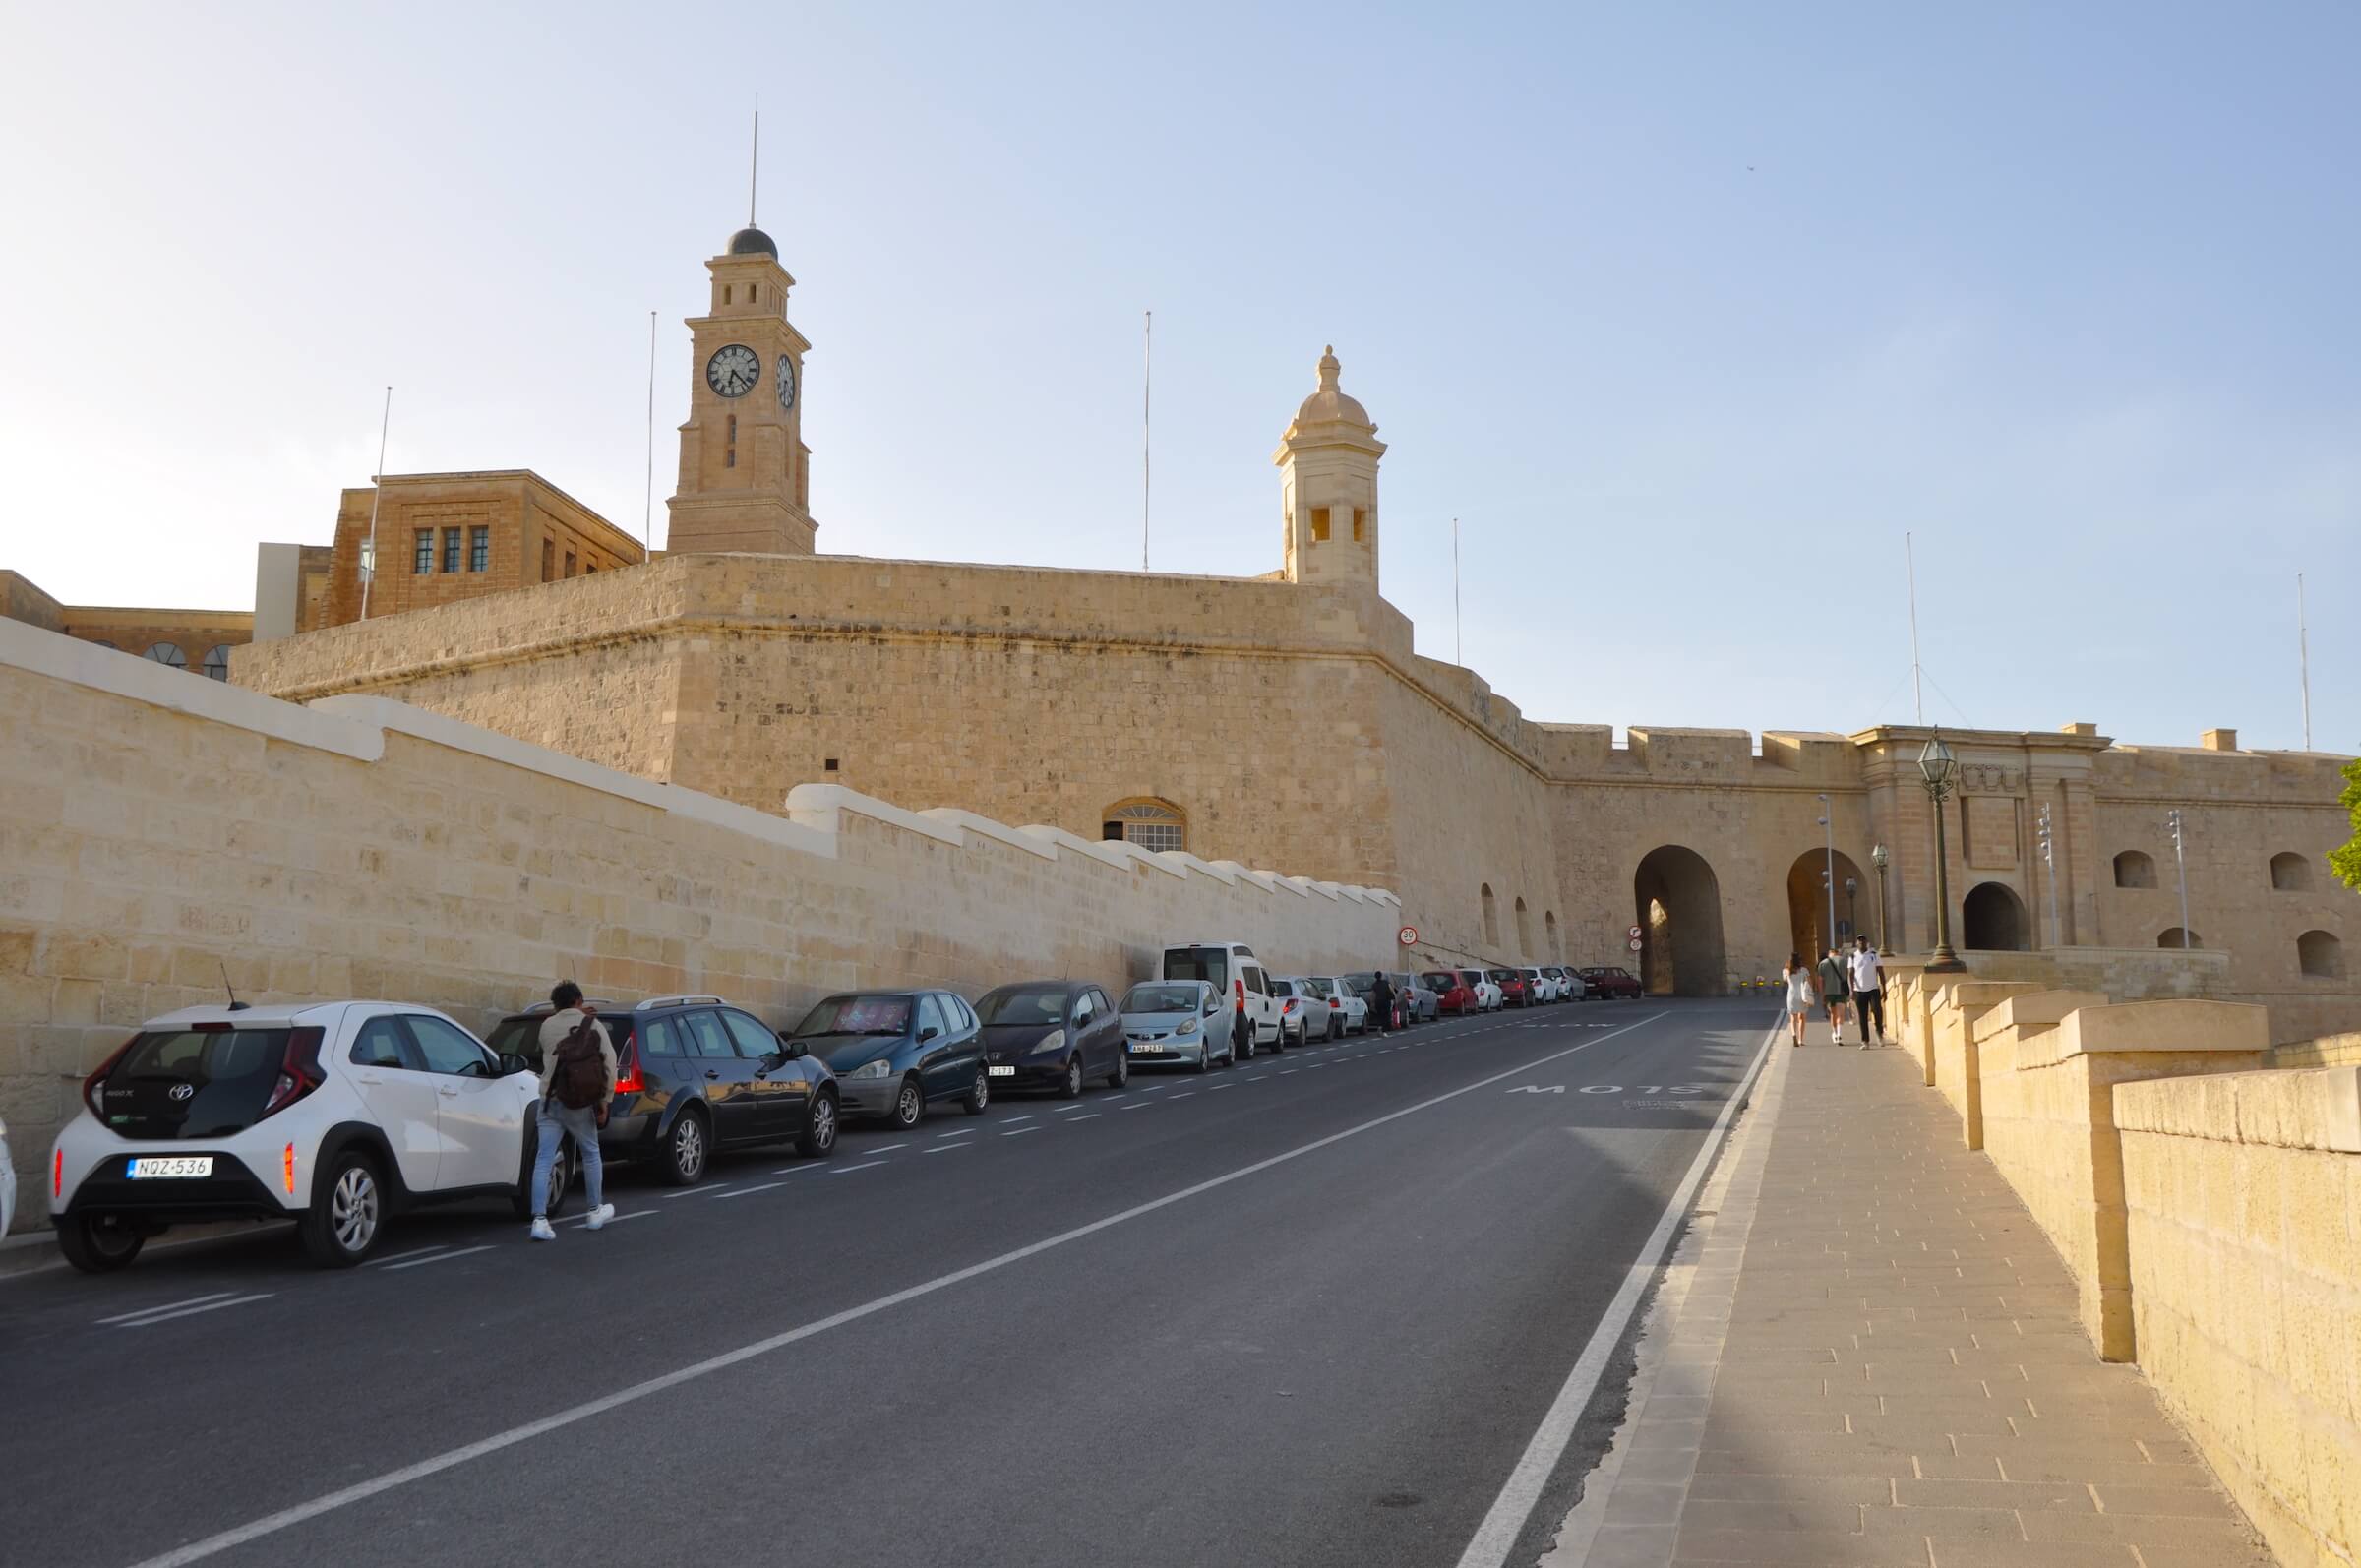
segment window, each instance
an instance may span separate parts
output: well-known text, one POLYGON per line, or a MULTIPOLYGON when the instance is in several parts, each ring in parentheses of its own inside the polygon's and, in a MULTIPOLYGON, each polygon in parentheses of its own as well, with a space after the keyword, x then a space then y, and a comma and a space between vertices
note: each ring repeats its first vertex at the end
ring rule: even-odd
POLYGON ((494 1076, 494 1065, 483 1047, 455 1026, 442 1019, 424 1015, 405 1015, 403 1019, 427 1070, 442 1074, 486 1077, 494 1076))
POLYGON ((781 1046, 773 1033, 749 1015, 734 1011, 725 1011, 720 1015, 725 1026, 735 1042, 740 1055, 749 1059, 762 1060, 778 1053, 781 1046))
POLYGON ((406 1068, 399 1025, 391 1017, 378 1017, 363 1024, 348 1058, 355 1065, 385 1068, 406 1068))
POLYGON ((939 1035, 947 1033, 949 1027, 937 996, 930 993, 920 996, 918 1019, 921 1037, 929 1030, 934 1030, 939 1035))
POLYGON ((2273 856, 2270 864, 2271 883, 2274 890, 2307 890, 2311 885, 2311 865, 2304 856, 2291 852, 2284 852, 2273 856))
POLYGON ((576 555, 569 550, 564 557, 564 577, 573 578, 576 573, 576 555))
POLYGON ((839 759, 835 757, 825 757, 823 761, 823 771, 831 773, 839 771, 839 759))
POLYGON ((737 419, 734 414, 727 418, 727 429, 725 454, 725 467, 734 468, 736 459, 735 445, 737 441, 737 419))
POLYGON ((649 1020, 642 1031, 648 1053, 655 1055, 674 1056, 683 1055, 682 1045, 672 1021, 668 1019, 649 1020))
POLYGON ((210 679, 226 682, 231 648, 226 644, 216 644, 206 654, 202 666, 203 673, 210 679))
POLYGON ((1103 839, 1130 841, 1151 852, 1182 851, 1187 847, 1185 814, 1170 803, 1152 798, 1134 798, 1110 807, 1103 814, 1103 839))
POLYGON ((725 284, 723 291, 723 303, 727 305, 733 302, 733 290, 732 285, 725 284))
POLYGON ((750 303, 757 302, 758 298, 758 284, 750 283, 749 288, 749 299, 750 303))
POLYGON ((1311 537, 1314 542, 1324 542, 1329 539, 1331 527, 1330 509, 1325 507, 1314 507, 1310 513, 1310 523, 1311 537))
POLYGON ((1528 906, 1521 896, 1515 900, 1514 908, 1520 953, 1528 956, 1533 950, 1532 931, 1528 906))
POLYGON ((468 569, 470 573, 485 573, 489 568, 490 528, 486 526, 474 526, 469 531, 469 554, 468 569))
POLYGON ((1095 1003, 1089 992, 1085 991, 1078 995, 1074 1005, 1072 1015, 1073 1027, 1080 1028, 1088 1024, 1095 1015, 1095 1003))
POLYGON ((148 647, 144 656, 150 660, 177 669, 184 669, 188 666, 185 653, 175 642, 159 641, 148 647))
POLYGON ((553 540, 544 539, 541 544, 541 562, 540 580, 544 582, 552 580, 555 575, 555 545, 553 540))
POLYGON ((433 571, 434 551, 434 534, 432 529, 417 529, 414 535, 413 574, 428 574, 433 571))
POLYGON ((455 573, 459 571, 462 530, 456 526, 444 529, 442 571, 446 573, 455 573))
POLYGON ((2114 884, 2120 888, 2153 888, 2157 886, 2154 862, 2147 853, 2135 850, 2129 850, 2114 856, 2114 884))
POLYGON ((734 1057, 737 1054, 728 1034, 716 1014, 708 1010, 698 1010, 682 1015, 680 1023, 697 1056, 707 1058, 734 1057))
POLYGON ((2199 948, 2204 945, 2201 937, 2194 933, 2175 926, 2160 932, 2156 939, 2157 947, 2166 949, 2199 948))
POLYGON ((1480 900, 1483 940, 1489 946, 1497 946, 1499 939, 1499 924, 1496 897, 1486 882, 1480 887, 1480 900))
POLYGON ((1364 542, 1365 510, 1356 507, 1353 512, 1352 536, 1355 542, 1364 542))
POLYGON ((2315 930, 2302 934, 2297 943, 2300 970, 2303 975, 2316 978, 2342 979, 2344 972, 2340 942, 2335 935, 2324 930, 2315 930))

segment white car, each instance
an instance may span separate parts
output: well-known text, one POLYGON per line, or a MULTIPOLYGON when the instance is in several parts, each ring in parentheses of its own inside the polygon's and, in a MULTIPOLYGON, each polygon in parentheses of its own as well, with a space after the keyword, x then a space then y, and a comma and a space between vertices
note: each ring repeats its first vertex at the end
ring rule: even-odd
POLYGON ((1332 1012, 1326 1001, 1304 977, 1272 977, 1269 982, 1272 995, 1281 1005, 1281 1036, 1275 1050, 1283 1050, 1289 1044, 1301 1046, 1313 1039, 1325 1040, 1333 1036, 1332 1012))
POLYGON ((1330 1037, 1366 1033, 1368 1008, 1366 999, 1358 995, 1339 977, 1309 977, 1307 982, 1331 1010, 1330 1037))
MULTIPOLYGON (((431 1008, 376 1001, 340 1001, 293 1006, 195 1007, 151 1020, 86 1081, 83 1111, 59 1133, 51 1166, 53 1219, 65 1257, 80 1270, 102 1273, 130 1264, 149 1237, 176 1224, 242 1218, 293 1220, 315 1262, 350 1267, 372 1250, 390 1214, 416 1203, 485 1195, 511 1199, 520 1217, 528 1206, 538 1082, 520 1056, 496 1056, 462 1026, 431 1008)), ((572 1163, 562 1158, 551 1190, 564 1193, 572 1163)))
POLYGON ((1560 966, 1549 966, 1544 971, 1557 981, 1559 989, 1557 1000, 1566 1001, 1579 1001, 1585 999, 1586 987, 1582 978, 1574 969, 1560 966))
POLYGON ((1544 967, 1526 967, 1522 971, 1528 985, 1530 995, 1534 1002, 1544 1004, 1553 1003, 1561 999, 1563 995, 1562 984, 1544 967))
POLYGON ((5 1120, 0 1118, 0 1237, 5 1237, 13 1222, 15 1207, 17 1181, 8 1140, 5 1120))
POLYGON ((1479 968, 1465 968, 1455 971, 1476 997, 1477 1012, 1481 1013, 1498 1011, 1504 1006, 1504 995, 1499 985, 1490 978, 1485 970, 1479 968))
POLYGON ((1203 980, 1221 994, 1232 1013, 1233 1045, 1239 1060, 1250 1059, 1263 1047, 1277 1048, 1284 1045, 1281 1002, 1271 994, 1267 971, 1249 946, 1235 942, 1193 942, 1169 945, 1164 951, 1161 978, 1168 981, 1203 980))

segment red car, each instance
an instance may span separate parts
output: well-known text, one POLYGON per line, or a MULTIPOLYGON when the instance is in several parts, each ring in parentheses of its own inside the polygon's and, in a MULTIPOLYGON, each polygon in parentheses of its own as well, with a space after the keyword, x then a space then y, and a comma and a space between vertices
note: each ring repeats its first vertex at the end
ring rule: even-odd
POLYGON ((1586 984, 1586 999, 1637 999, 1644 994, 1641 982, 1620 967, 1587 967, 1578 971, 1586 984))
POLYGON ((1464 1015, 1474 1013, 1478 1005, 1475 994, 1460 976, 1450 971, 1423 972, 1420 978, 1438 996, 1440 1013, 1447 1015, 1464 1015))
POLYGON ((1533 999, 1526 977, 1519 970, 1506 968, 1485 970, 1486 977, 1501 989, 1504 1006, 1526 1007, 1533 999))

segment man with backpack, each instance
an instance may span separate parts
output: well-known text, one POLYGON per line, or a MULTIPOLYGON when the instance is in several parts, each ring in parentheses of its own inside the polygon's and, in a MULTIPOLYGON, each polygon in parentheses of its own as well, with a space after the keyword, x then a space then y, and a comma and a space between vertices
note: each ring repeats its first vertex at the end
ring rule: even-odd
POLYGON ((529 1236, 538 1241, 555 1240, 556 1234, 547 1217, 553 1167, 562 1142, 570 1136, 581 1162, 590 1210, 585 1229, 599 1231, 614 1215, 614 1208, 603 1201, 603 1171, 598 1137, 617 1079, 617 1059, 610 1038, 573 981, 559 983, 551 993, 552 1013, 540 1026, 538 1037, 543 1061, 537 1110, 538 1141, 530 1194, 533 1212, 529 1236))

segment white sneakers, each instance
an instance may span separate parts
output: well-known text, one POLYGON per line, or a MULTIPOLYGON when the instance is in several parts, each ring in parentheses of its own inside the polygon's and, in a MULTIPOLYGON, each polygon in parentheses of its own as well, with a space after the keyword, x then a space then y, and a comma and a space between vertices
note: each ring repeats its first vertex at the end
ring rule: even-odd
POLYGON ((607 1222, 614 1218, 616 1212, 613 1205, 603 1203, 590 1213, 586 1220, 585 1229, 591 1231, 601 1230, 607 1222))
POLYGON ((538 1241, 551 1241, 556 1239, 556 1233, 547 1217, 536 1216, 531 1223, 529 1234, 531 1239, 538 1241))

